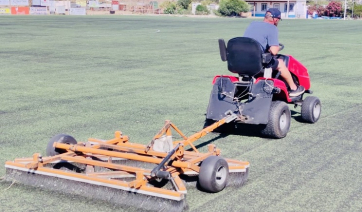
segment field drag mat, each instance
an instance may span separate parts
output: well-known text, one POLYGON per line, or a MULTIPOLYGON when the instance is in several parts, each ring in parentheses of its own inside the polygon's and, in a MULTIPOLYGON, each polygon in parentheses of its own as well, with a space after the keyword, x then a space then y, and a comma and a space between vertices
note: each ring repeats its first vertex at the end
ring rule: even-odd
POLYGON ((121 206, 123 210, 129 207, 136 207, 148 211, 163 211, 178 212, 187 209, 186 200, 185 198, 179 201, 161 198, 124 190, 113 188, 99 184, 98 186, 95 182, 80 182, 73 179, 71 180, 42 174, 38 174, 19 170, 8 167, 6 169, 6 181, 14 181, 19 182, 25 185, 43 188, 47 190, 66 193, 74 195, 78 195, 93 199, 97 199, 109 202, 121 206))

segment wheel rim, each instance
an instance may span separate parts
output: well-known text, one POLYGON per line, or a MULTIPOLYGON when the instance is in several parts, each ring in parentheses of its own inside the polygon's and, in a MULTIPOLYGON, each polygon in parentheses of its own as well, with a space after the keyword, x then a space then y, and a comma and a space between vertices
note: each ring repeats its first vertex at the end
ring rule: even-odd
POLYGON ((320 115, 321 111, 321 105, 317 103, 317 104, 314 105, 313 110, 313 114, 314 120, 318 119, 320 115))
POLYGON ((215 178, 216 183, 220 185, 224 183, 226 179, 227 171, 225 167, 224 166, 220 166, 222 167, 219 167, 216 173, 215 178))
POLYGON ((283 130, 287 127, 287 121, 288 123, 287 115, 285 111, 284 110, 281 116, 280 115, 279 123, 280 129, 283 130))

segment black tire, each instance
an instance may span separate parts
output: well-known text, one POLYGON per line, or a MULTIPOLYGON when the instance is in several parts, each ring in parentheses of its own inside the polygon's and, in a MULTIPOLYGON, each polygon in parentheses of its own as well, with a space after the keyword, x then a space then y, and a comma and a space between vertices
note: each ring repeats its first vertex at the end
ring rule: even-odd
POLYGON ((261 134, 268 137, 275 138, 282 138, 286 136, 289 131, 291 120, 291 114, 290 110, 288 106, 285 102, 279 101, 273 101, 271 105, 269 115, 269 119, 268 123, 265 127, 265 128, 261 130, 261 134))
POLYGON ((56 142, 66 144, 77 144, 77 143, 76 139, 69 135, 63 134, 58 134, 50 139, 47 146, 46 151, 46 155, 49 156, 53 156, 64 153, 66 151, 53 147, 53 144, 56 142))
POLYGON ((222 157, 216 156, 210 156, 204 160, 201 165, 198 180, 199 185, 202 190, 209 192, 215 193, 220 191, 224 189, 228 182, 229 170, 228 163, 222 157))
POLYGON ((320 117, 321 111, 321 104, 320 100, 316 97, 312 96, 309 96, 305 98, 302 104, 301 114, 302 118, 305 122, 312 123, 314 123, 318 121, 320 117))

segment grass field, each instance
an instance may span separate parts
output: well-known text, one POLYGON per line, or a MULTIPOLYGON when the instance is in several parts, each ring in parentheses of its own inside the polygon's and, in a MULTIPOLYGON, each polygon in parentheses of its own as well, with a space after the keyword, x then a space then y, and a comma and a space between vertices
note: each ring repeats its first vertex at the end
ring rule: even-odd
MULTIPOLYGON (((229 74, 225 64, 220 60, 217 39, 222 37, 226 40, 241 35, 251 19, 125 16, 62 17, 58 16, 36 17, 29 16, 9 17, 0 18, 0 65, 0 164, 18 157, 29 157, 36 152, 44 153, 49 138, 56 134, 65 133, 72 135, 80 142, 90 137, 111 139, 115 130, 120 130, 130 137, 132 142, 147 144, 168 118, 187 135, 191 135, 202 128, 211 88, 211 82, 214 75, 229 74)), ((196 189, 188 189, 187 201, 191 211, 362 211, 362 140, 360 135, 362 124, 362 52, 361 21, 313 20, 283 20, 279 25, 280 41, 286 47, 281 53, 293 55, 307 67, 311 77, 313 94, 322 100, 322 117, 315 125, 298 122, 300 108, 294 110, 291 129, 286 138, 277 140, 250 136, 210 134, 198 142, 201 151, 207 151, 202 142, 211 142, 221 149, 224 157, 249 161, 251 165, 248 182, 240 189, 228 188, 216 194, 206 194, 196 189)), ((95 200, 37 189, 15 184, 9 188, 10 183, 2 181, 0 185, 0 211, 126 211, 118 206, 95 200)), ((0 176, 5 175, 5 167, 0 172, 0 176)))

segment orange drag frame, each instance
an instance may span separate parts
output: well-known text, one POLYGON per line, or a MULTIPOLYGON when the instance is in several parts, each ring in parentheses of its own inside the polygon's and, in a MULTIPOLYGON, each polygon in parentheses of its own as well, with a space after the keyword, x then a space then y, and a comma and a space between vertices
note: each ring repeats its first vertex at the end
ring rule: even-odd
MULTIPOLYGON (((187 137, 173 124, 169 121, 166 121, 164 126, 154 137, 149 145, 138 144, 129 142, 129 137, 123 134, 119 131, 115 131, 115 138, 108 140, 103 140, 91 138, 86 142, 80 142, 76 144, 69 144, 54 142, 53 147, 65 151, 64 153, 49 157, 42 157, 40 153, 35 153, 32 158, 22 158, 11 161, 7 161, 5 167, 9 169, 19 170, 31 174, 37 174, 44 175, 104 186, 157 197, 179 201, 184 199, 187 192, 186 187, 179 175, 198 175, 200 171, 200 163, 210 156, 220 156, 220 150, 213 144, 208 145, 208 153, 200 153, 192 143, 222 125, 236 118, 229 115, 211 125, 192 135, 187 137), (130 160, 148 163, 155 164, 161 169, 160 174, 167 175, 167 177, 173 184, 174 190, 150 186, 148 183, 154 180, 160 180, 158 173, 153 170, 114 163, 116 160, 130 160), (155 151, 153 147, 154 143, 158 140, 165 137, 172 138, 172 128, 185 140, 173 141, 173 150, 167 152, 155 151), (85 173, 80 173, 48 167, 46 165, 60 162, 65 162, 81 164, 86 166, 85 173), (94 167, 103 167, 109 171, 95 172, 94 167), (192 151, 185 151, 186 146, 191 146, 192 151), (118 180, 124 178, 132 178, 132 181, 118 180), (94 160, 91 158, 97 158, 100 160, 94 160)), ((246 172, 249 167, 249 162, 230 159, 224 159, 227 161, 229 173, 236 172, 246 172)))

